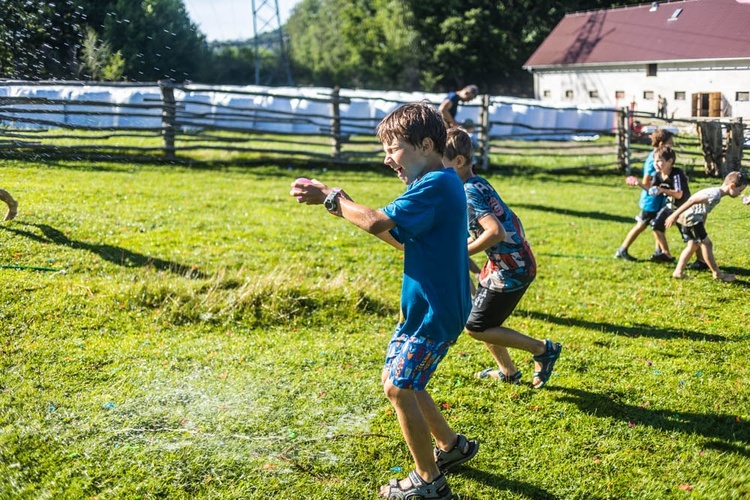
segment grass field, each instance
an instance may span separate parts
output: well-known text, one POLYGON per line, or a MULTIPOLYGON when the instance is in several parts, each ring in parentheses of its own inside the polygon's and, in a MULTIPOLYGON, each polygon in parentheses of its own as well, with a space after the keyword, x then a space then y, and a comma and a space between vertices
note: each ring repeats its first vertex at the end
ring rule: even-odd
MULTIPOLYGON (((408 472, 412 463, 378 379, 385 347, 396 320, 402 261, 397 251, 317 207, 299 206, 288 194, 290 181, 301 175, 344 187, 358 202, 381 207, 405 189, 388 169, 315 171, 281 168, 223 169, 107 164, 4 162, 1 185, 20 200, 19 218, 0 225, 0 318, 0 498, 283 498, 287 499, 374 498, 377 486, 408 472)), ((708 226, 720 267, 739 275, 737 283, 717 283, 704 271, 683 282, 670 279, 672 266, 648 263, 654 239, 645 233, 630 250, 643 261, 628 264, 611 258, 637 214, 637 192, 614 174, 559 175, 495 173, 487 176, 522 219, 539 263, 539 276, 507 324, 525 333, 562 342, 565 351, 547 388, 530 389, 533 362, 524 352, 511 352, 524 374, 523 386, 512 387, 473 378, 474 372, 491 365, 483 345, 463 335, 431 381, 431 392, 456 430, 482 442, 477 458, 448 477, 454 492, 460 499, 547 498, 571 499, 680 498, 735 499, 750 498, 750 251, 750 208, 727 197, 711 215, 708 226)), ((674 229, 667 234, 675 254, 683 247, 674 229)), ((692 192, 717 181, 694 177, 692 192)))

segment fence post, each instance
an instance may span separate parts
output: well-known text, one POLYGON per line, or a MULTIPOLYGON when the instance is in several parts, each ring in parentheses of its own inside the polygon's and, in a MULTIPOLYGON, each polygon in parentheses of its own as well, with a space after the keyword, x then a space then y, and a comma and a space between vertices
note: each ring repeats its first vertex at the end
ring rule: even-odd
POLYGON ((162 133, 164 140, 164 149, 165 157, 170 160, 175 159, 176 111, 176 103, 174 95, 174 82, 168 79, 158 81, 162 96, 162 133))
POLYGON ((722 165, 721 173, 722 177, 733 171, 739 171, 741 168, 741 163, 743 154, 744 132, 744 125, 741 119, 727 123, 726 144, 724 158, 722 165))
POLYGON ((489 169, 489 148, 490 144, 489 137, 490 128, 489 117, 489 107, 490 99, 488 94, 484 94, 482 97, 482 103, 480 113, 479 138, 479 142, 481 150, 481 161, 480 166, 481 170, 485 171, 489 169))
POLYGON ((721 177, 722 168, 723 150, 722 125, 721 121, 701 121, 696 124, 704 157, 704 169, 706 174, 715 177, 721 177))
POLYGON ((624 111, 620 108, 615 108, 616 115, 614 125, 616 132, 616 149, 617 164, 620 171, 626 172, 625 147, 625 133, 624 126, 625 116, 624 111))
POLYGON ((334 158, 339 158, 341 154, 341 130, 340 107, 340 86, 335 86, 331 93, 331 142, 331 156, 334 158))
POLYGON ((631 135, 632 131, 630 125, 633 119, 632 115, 633 111, 629 108, 625 108, 625 110, 622 114, 623 119, 622 122, 624 155, 623 156, 623 165, 626 175, 631 175, 631 135))

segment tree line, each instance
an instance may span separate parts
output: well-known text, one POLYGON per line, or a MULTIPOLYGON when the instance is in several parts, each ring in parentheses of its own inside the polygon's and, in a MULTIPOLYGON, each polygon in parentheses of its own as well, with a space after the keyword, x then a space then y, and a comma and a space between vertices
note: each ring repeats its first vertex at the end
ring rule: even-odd
MULTIPOLYGON (((268 43, 279 34, 264 34, 260 49, 260 74, 273 75, 282 60, 288 60, 295 84, 391 90, 445 91, 473 82, 485 92, 525 95, 531 91, 531 78, 521 66, 566 13, 641 3, 632 1, 614 3, 603 0, 442 0, 434 3, 421 0, 302 0, 294 9, 286 25, 282 28, 286 57, 279 53, 279 44, 268 43)), ((255 84, 256 55, 253 40, 211 44, 190 19, 182 0, 0 0, 0 78, 37 80, 44 79, 118 80, 151 82, 167 78, 180 82, 187 80, 209 84, 255 84)), ((265 84, 287 83, 266 78, 265 84)))

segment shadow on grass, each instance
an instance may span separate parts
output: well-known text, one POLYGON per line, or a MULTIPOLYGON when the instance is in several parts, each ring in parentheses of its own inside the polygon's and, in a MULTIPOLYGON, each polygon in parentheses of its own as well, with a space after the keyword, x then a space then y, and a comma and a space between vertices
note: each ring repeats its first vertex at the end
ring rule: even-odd
POLYGON ((730 266, 722 266, 721 269, 722 271, 739 276, 750 276, 750 270, 742 268, 730 266))
POLYGON ((125 267, 152 267, 161 271, 166 271, 192 279, 205 279, 207 275, 192 266, 152 257, 120 247, 106 244, 89 243, 71 239, 61 231, 45 224, 24 224, 41 230, 42 236, 30 231, 8 227, 0 227, 5 230, 41 243, 51 243, 62 246, 89 251, 110 262, 125 267))
POLYGON ((495 474, 469 467, 464 467, 458 472, 463 476, 484 484, 497 490, 512 492, 515 496, 519 496, 536 500, 553 500, 559 497, 543 489, 526 482, 518 481, 501 477, 499 474, 495 474))
POLYGON ((513 209, 523 209, 534 210, 552 213, 560 215, 566 215, 575 217, 588 218, 596 220, 633 224, 635 223, 634 218, 609 214, 597 211, 581 211, 541 205, 536 204, 514 203, 513 205, 513 209))
POLYGON ((517 316, 523 316, 563 326, 574 326, 600 332, 631 337, 646 337, 662 339, 675 338, 681 338, 700 341, 719 342, 727 341, 726 337, 715 334, 707 334, 684 329, 660 327, 648 324, 637 323, 633 325, 627 326, 603 322, 591 321, 573 318, 564 318, 527 310, 517 310, 517 316))
POLYGON ((550 387, 546 389, 564 394, 559 400, 575 404, 584 413, 599 417, 611 418, 626 422, 635 426, 648 426, 668 433, 675 432, 686 434, 699 434, 710 440, 705 446, 720 451, 734 453, 750 457, 750 423, 741 421, 736 415, 709 413, 682 412, 675 410, 658 410, 622 403, 608 394, 596 393, 578 389, 558 387, 550 387))

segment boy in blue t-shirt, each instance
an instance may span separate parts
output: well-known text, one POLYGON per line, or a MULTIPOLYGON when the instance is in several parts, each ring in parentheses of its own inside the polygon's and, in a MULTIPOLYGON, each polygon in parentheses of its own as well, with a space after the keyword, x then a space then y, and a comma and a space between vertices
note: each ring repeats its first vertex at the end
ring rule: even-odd
POLYGON ((517 370, 508 352, 508 347, 524 350, 532 354, 536 365, 533 380, 533 388, 541 388, 546 384, 562 351, 562 345, 548 340, 535 339, 505 326, 504 322, 513 312, 536 276, 536 261, 523 229, 520 219, 505 203, 487 180, 473 173, 471 162, 472 146, 470 138, 464 130, 453 128, 448 131, 447 144, 443 162, 445 166, 454 168, 463 182, 468 204, 468 226, 470 234, 468 249, 470 255, 485 253, 488 258, 480 273, 471 313, 466 325, 466 330, 471 337, 484 342, 498 365, 475 374, 480 378, 494 378, 507 383, 518 384, 521 378, 521 371, 517 370))
POLYGON ((404 269, 401 299, 401 317, 389 344, 381 377, 386 395, 395 409, 402 432, 415 462, 415 469, 403 481, 393 480, 381 488, 380 495, 389 498, 421 497, 427 499, 450 499, 451 491, 445 480, 444 472, 472 458, 478 452, 478 443, 453 432, 425 388, 432 374, 462 330, 471 309, 470 282, 467 271, 468 253, 466 245, 466 202, 461 181, 454 170, 443 168, 442 159, 446 138, 446 129, 440 114, 430 106, 420 103, 401 106, 383 119, 376 130, 385 152, 385 162, 407 186, 406 192, 382 209, 376 210, 356 203, 339 188, 331 188, 317 181, 293 182, 291 194, 304 204, 323 204, 327 210, 404 251, 404 269), (430 434, 434 437, 436 446, 433 450, 430 434))
MULTIPOLYGON (((658 129, 652 133, 651 138, 653 149, 647 157, 644 164, 643 178, 640 182, 632 175, 625 180, 629 185, 642 187, 640 195, 639 204, 641 211, 635 218, 637 223, 628 233, 624 241, 615 254, 615 258, 631 261, 638 260, 628 253, 628 249, 638 236, 650 225, 654 227, 658 213, 666 204, 666 197, 660 193, 653 194, 649 191, 652 186, 654 176, 656 172, 654 161, 654 153, 660 146, 673 146, 673 134, 665 129, 658 129)), ((659 262, 668 260, 661 255, 670 256, 670 251, 664 238, 661 242, 655 233, 655 251, 651 258, 652 261, 659 262)))

